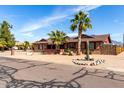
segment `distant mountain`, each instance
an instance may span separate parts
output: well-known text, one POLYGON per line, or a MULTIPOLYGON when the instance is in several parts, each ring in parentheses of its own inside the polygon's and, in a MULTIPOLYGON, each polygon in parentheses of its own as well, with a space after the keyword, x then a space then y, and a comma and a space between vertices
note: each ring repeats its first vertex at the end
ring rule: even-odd
POLYGON ((112 44, 115 45, 121 45, 122 47, 123 43, 121 42, 117 42, 119 41, 112 40, 112 44))

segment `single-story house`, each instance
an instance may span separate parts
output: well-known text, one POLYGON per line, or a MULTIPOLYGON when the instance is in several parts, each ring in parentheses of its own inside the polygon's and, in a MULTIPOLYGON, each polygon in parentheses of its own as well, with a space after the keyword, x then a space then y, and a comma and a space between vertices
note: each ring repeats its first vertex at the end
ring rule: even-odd
MULTIPOLYGON (((87 43, 85 42, 89 41, 89 47, 92 52, 93 53, 100 54, 100 46, 104 44, 109 44, 111 43, 111 39, 109 34, 101 35, 89 35, 91 36, 83 34, 82 33, 81 45, 81 49, 84 54, 86 51, 86 45, 87 43)), ((46 51, 51 54, 52 53, 57 49, 54 48, 56 48, 52 41, 47 39, 42 39, 33 43, 34 49, 36 51, 46 51)), ((78 37, 69 37, 69 38, 66 43, 65 43, 61 45, 60 44, 60 49, 70 49, 75 52, 77 51, 78 41, 78 37)))

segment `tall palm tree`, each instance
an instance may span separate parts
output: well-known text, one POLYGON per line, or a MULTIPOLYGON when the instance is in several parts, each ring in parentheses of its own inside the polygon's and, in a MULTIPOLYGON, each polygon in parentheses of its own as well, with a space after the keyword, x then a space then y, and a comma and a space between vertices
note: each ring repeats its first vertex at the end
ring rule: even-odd
POLYGON ((65 43, 67 41, 68 37, 63 31, 55 30, 57 31, 51 31, 51 33, 48 33, 49 37, 49 41, 50 40, 56 45, 56 49, 59 49, 61 44, 65 43))
POLYGON ((80 11, 81 12, 77 13, 73 19, 71 19, 71 23, 72 23, 70 27, 71 30, 74 31, 78 29, 78 49, 77 54, 80 55, 81 53, 81 40, 82 32, 86 32, 87 29, 92 29, 91 21, 89 17, 88 18, 88 14, 84 13, 86 12, 80 11))

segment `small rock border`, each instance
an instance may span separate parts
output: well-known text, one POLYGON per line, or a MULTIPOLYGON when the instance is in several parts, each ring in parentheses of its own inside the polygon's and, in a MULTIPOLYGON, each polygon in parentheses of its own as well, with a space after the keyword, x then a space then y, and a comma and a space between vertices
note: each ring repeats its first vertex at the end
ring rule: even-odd
POLYGON ((77 65, 92 66, 95 66, 106 62, 105 61, 104 59, 99 59, 90 63, 91 64, 85 63, 83 62, 87 60, 83 59, 73 59, 72 62, 77 65))

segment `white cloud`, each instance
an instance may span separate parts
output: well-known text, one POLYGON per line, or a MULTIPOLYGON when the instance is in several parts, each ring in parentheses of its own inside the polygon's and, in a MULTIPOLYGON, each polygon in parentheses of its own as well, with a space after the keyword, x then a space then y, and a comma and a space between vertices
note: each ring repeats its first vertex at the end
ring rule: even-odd
POLYGON ((28 37, 33 37, 34 36, 32 32, 28 32, 26 33, 21 34, 28 37))
POLYGON ((56 22, 57 22, 66 17, 68 15, 61 15, 59 16, 53 16, 46 18, 41 19, 43 20, 39 20, 35 23, 31 23, 27 24, 23 27, 21 28, 20 32, 24 32, 23 33, 27 32, 31 32, 35 30, 37 30, 44 27, 48 26, 55 23, 56 22))
POLYGON ((30 24, 28 25, 23 27, 20 31, 23 32, 29 32, 37 29, 41 27, 39 24, 30 24), (29 25, 30 25, 30 26, 29 27, 29 25))
POLYGON ((15 14, 17 15, 13 14, 0 14, 1 17, 6 18, 14 18, 19 16, 23 16, 24 15, 19 15, 15 14))
POLYGON ((88 11, 95 9, 101 6, 99 5, 87 5, 83 6, 79 6, 73 9, 71 9, 75 12, 77 12, 81 10, 88 11))
POLYGON ((76 36, 78 36, 78 33, 68 33, 67 36, 71 37, 76 36))
POLYGON ((31 22, 24 24, 24 25, 20 30, 20 32, 25 33, 28 35, 26 36, 31 36, 31 33, 27 33, 27 32, 31 32, 37 30, 51 25, 57 22, 62 21, 62 20, 70 15, 70 13, 71 12, 73 14, 78 11, 84 9, 86 11, 88 11, 96 8, 100 6, 90 6, 86 5, 88 6, 80 6, 70 9, 65 10, 62 12, 63 11, 58 11, 58 12, 57 14, 57 10, 55 14, 53 12, 53 15, 48 17, 44 18, 38 20, 33 23, 29 23, 31 22), (67 11, 71 11, 69 12, 67 11))

